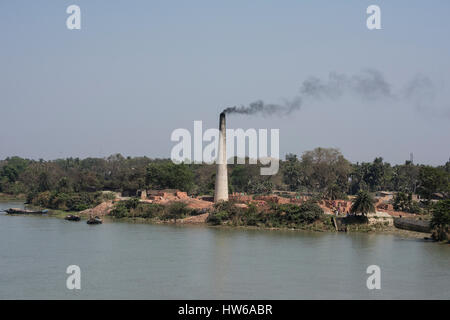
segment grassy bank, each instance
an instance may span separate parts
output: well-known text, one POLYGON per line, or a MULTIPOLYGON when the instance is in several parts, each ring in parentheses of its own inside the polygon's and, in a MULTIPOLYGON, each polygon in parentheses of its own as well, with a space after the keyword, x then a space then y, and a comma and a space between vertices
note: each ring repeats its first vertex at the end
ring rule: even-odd
POLYGON ((11 194, 0 193, 0 201, 4 202, 9 201, 24 201, 26 200, 26 196, 23 194, 19 194, 15 195, 11 194))
MULTIPOLYGON (((240 206, 232 202, 225 202, 216 205, 210 210, 209 215, 205 222, 195 222, 195 224, 219 228, 259 229, 264 230, 299 230, 321 232, 336 232, 333 222, 333 216, 325 214, 321 208, 314 202, 307 202, 301 205, 289 204, 279 204, 271 203, 267 206, 258 207, 254 205, 240 206)), ((181 202, 176 202, 166 205, 143 203, 136 199, 117 202, 108 216, 103 217, 110 221, 136 223, 161 224, 192 224, 184 219, 201 215, 206 211, 191 209, 181 202)), ((369 225, 360 219, 346 223, 346 229, 348 233, 364 233, 391 234, 403 237, 421 239, 430 235, 426 234, 402 230, 381 223, 369 225)), ((63 218, 70 214, 80 214, 79 211, 49 208, 45 206, 33 205, 26 206, 35 210, 49 209, 48 216, 58 218, 63 218)))
POLYGON ((281 204, 271 203, 266 207, 258 207, 251 204, 245 207, 237 206, 231 202, 227 202, 216 204, 207 221, 211 225, 221 225, 237 227, 253 227, 271 229, 293 229, 323 231, 331 231, 335 230, 330 216, 324 214, 323 210, 315 203, 311 201, 301 205, 289 204, 281 204))

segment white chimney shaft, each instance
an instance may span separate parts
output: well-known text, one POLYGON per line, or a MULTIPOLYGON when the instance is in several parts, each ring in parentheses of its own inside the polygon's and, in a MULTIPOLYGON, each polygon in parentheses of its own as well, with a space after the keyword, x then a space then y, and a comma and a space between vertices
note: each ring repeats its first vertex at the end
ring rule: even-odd
POLYGON ((217 168, 215 188, 214 202, 228 201, 228 181, 227 166, 226 143, 226 120, 225 113, 220 113, 219 130, 219 140, 218 149, 217 168))

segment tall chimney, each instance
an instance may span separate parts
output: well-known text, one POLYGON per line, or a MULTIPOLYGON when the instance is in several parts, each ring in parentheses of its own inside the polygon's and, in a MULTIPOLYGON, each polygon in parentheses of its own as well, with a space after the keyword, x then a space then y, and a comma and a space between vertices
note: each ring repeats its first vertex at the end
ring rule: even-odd
POLYGON ((214 202, 224 201, 228 201, 228 183, 227 166, 226 143, 226 117, 224 112, 220 113, 219 130, 219 142, 218 147, 217 168, 215 188, 214 202))

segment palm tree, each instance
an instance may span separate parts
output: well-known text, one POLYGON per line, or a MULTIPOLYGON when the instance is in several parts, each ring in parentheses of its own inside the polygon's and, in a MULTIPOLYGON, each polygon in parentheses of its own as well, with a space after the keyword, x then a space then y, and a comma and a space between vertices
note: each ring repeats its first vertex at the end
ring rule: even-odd
POLYGON ((375 211, 374 201, 370 194, 366 191, 361 190, 353 201, 353 203, 350 212, 353 213, 360 213, 364 216, 368 214, 369 213, 374 213, 375 211))

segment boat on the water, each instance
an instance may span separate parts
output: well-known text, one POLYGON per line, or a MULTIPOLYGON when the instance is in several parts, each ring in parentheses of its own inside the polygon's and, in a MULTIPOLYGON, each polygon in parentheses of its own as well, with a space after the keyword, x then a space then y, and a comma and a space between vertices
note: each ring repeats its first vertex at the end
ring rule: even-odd
POLYGON ((25 209, 13 208, 11 208, 3 211, 7 213, 8 214, 45 214, 49 211, 47 209, 38 211, 29 210, 25 209))
POLYGON ((67 215, 65 218, 65 220, 72 221, 79 221, 81 220, 80 216, 76 215, 67 215))
POLYGON ((90 217, 87 221, 87 224, 102 224, 102 219, 101 219, 97 216, 93 217, 95 218, 90 217))

